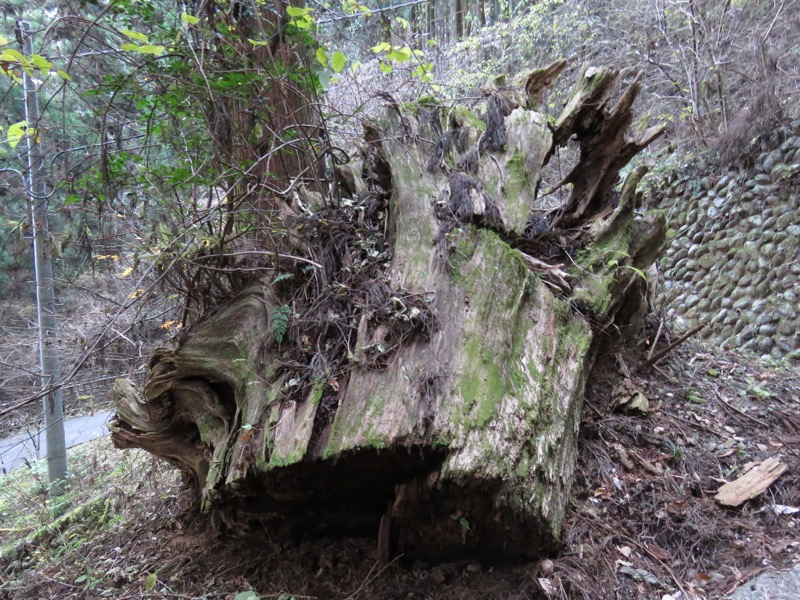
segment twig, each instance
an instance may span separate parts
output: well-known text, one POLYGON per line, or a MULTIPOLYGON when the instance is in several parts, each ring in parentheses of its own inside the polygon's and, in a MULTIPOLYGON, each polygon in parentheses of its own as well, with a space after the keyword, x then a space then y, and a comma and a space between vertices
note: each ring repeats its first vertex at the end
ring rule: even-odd
POLYGON ((732 439, 732 436, 722 433, 704 425, 700 423, 696 423, 689 420, 666 412, 667 417, 687 424, 691 426, 713 434, 723 439, 732 439))
POLYGON ((669 354, 672 350, 691 337, 701 330, 706 326, 706 323, 701 323, 670 344, 650 358, 645 362, 644 366, 653 366, 664 357, 669 354))
POLYGON ((769 424, 748 414, 740 409, 734 406, 724 399, 719 391, 715 390, 715 393, 717 397, 725 406, 744 417, 765 428, 769 428, 769 424))
POLYGON ((590 402, 589 401, 585 399, 584 404, 590 408, 600 419, 604 418, 604 414, 596 407, 590 402))
POLYGON ((767 567, 760 567, 762 568, 757 568, 750 572, 745 576, 739 577, 734 583, 727 591, 724 595, 726 597, 728 596, 744 583, 752 579, 758 575, 770 569, 767 567))
POLYGON ((404 555, 400 554, 384 566, 373 575, 371 575, 378 563, 373 564, 373 566, 365 579, 361 583, 356 591, 346 597, 346 600, 352 600, 359 594, 393 564, 399 560, 404 555))
POLYGON ((638 542, 628 537, 627 540, 642 550, 664 568, 669 574, 681 593, 682 597, 686 597, 686 591, 678 578, 672 569, 662 560, 647 548, 646 545, 638 543, 638 542))
POLYGON ((650 348, 648 353, 647 360, 649 363, 652 359, 652 356, 655 349, 660 338, 664 321, 663 318, 659 320, 659 325, 655 336, 652 344, 650 348))

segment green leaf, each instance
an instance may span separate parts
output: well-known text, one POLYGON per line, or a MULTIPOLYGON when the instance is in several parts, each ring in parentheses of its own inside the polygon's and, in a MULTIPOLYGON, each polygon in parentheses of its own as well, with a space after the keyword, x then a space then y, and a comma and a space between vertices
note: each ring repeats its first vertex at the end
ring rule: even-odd
POLYGON ((68 195, 64 202, 64 206, 69 206, 69 205, 81 203, 82 199, 80 196, 73 194, 69 195, 68 195))
POLYGON ((52 63, 43 57, 37 54, 35 54, 30 56, 30 60, 33 65, 41 70, 44 76, 48 74, 53 65, 52 63))
POLYGON ((148 592, 152 591, 155 587, 157 583, 157 577, 155 573, 149 573, 145 580, 145 590, 148 592))
POLYGON ((406 62, 411 58, 407 54, 401 51, 397 50, 393 50, 387 53, 386 58, 388 60, 394 61, 400 63, 406 62))
POLYGON ((390 73, 394 70, 391 64, 388 64, 382 61, 379 66, 381 71, 386 74, 390 73))
POLYGON ((383 42, 371 48, 371 51, 376 54, 377 54, 391 50, 391 48, 390 44, 386 42, 383 42))
POLYGON ((319 47, 316 51, 315 56, 318 62, 324 67, 328 67, 328 55, 326 51, 323 47, 319 47))
POLYGON ((346 56, 341 52, 336 51, 332 56, 331 61, 331 65, 335 73, 340 73, 344 68, 347 62, 346 56))
POLYGON ((33 135, 35 132, 29 129, 26 121, 21 121, 9 126, 7 132, 7 139, 9 146, 14 150, 21 140, 27 135, 33 135))
POLYGON ((166 48, 165 46, 148 44, 141 45, 131 44, 121 44, 120 48, 125 51, 147 54, 158 55, 162 54, 166 48))
POLYGON ((293 25, 297 27, 298 29, 307 30, 311 29, 313 26, 314 20, 308 17, 302 17, 304 18, 297 19, 292 21, 293 25))
POLYGON ((289 16, 294 18, 306 16, 310 14, 312 9, 306 8, 301 8, 293 6, 287 6, 286 11, 289 16))
POLYGON ((71 81, 72 79, 70 75, 65 71, 61 70, 57 70, 56 72, 60 77, 66 81, 71 81))
POLYGON ((271 324, 271 330, 277 342, 279 347, 282 343, 283 339, 288 328, 288 322, 292 312, 291 306, 276 306, 273 309, 271 324))
POLYGON ((768 390, 761 387, 757 385, 751 385, 746 391, 762 399, 766 399, 771 396, 771 392, 768 390))
POLYGON ((134 31, 125 29, 121 29, 120 32, 130 38, 134 40, 146 43, 148 42, 148 37, 141 33, 134 31))
POLYGON ((182 13, 180 17, 181 21, 190 25, 194 25, 198 24, 201 20, 197 17, 186 13, 182 13))
POLYGON ((13 62, 18 63, 23 66, 27 66, 30 67, 30 63, 28 59, 20 52, 12 48, 4 50, 0 56, 0 61, 7 62, 13 62))
POLYGON ((277 283, 281 281, 290 279, 294 277, 294 273, 288 273, 284 272, 279 274, 274 278, 272 284, 277 283))
MULTIPOLYGON (((33 68, 27 57, 15 49, 10 48, 0 53, 0 63, 10 63, 14 65, 17 65, 30 75, 33 75, 33 68)), ((16 80, 19 79, 13 71, 9 72, 6 64, 2 65, 6 71, 6 73, 16 80)))
POLYGON ((646 282, 647 282, 647 277, 645 273, 642 270, 632 266, 627 267, 630 269, 646 282))
POLYGON ((247 591, 238 593, 234 598, 234 600, 260 600, 260 597, 254 593, 251 589, 247 591))

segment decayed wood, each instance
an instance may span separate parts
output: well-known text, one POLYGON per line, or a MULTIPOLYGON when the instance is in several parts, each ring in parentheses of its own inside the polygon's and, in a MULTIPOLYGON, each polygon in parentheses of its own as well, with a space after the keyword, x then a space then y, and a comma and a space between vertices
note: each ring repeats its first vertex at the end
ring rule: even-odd
POLYGON ((715 499, 720 504, 733 507, 738 506, 746 501, 754 498, 762 493, 789 468, 783 463, 780 457, 770 457, 752 468, 734 481, 724 484, 717 492, 715 499))
POLYGON ((640 89, 641 73, 636 74, 612 106, 611 102, 613 91, 625 74, 608 68, 596 68, 585 65, 580 73, 570 101, 555 124, 554 143, 560 146, 574 134, 580 145, 580 161, 553 189, 557 189, 567 184, 573 184, 572 194, 567 204, 560 208, 555 219, 556 223, 564 220, 567 226, 600 213, 607 207, 615 203, 613 192, 619 176, 619 170, 629 162, 632 157, 665 132, 663 124, 649 129, 640 136, 631 138, 628 131, 633 115, 633 103, 640 89))
MULTIPOLYGON (((344 186, 357 196, 361 213, 342 209, 339 220, 384 217, 378 234, 388 248, 385 269, 370 286, 341 290, 341 301, 326 310, 346 342, 347 368, 327 369, 336 358, 325 354, 332 334, 323 327, 315 340, 296 336, 306 363, 290 360, 273 333, 276 306, 315 299, 285 298, 271 281, 254 281, 252 286, 154 355, 143 393, 122 382, 115 387, 118 414, 112 440, 121 447, 141 446, 178 466, 193 480, 219 528, 241 533, 253 525, 275 538, 297 534, 378 532, 383 560, 396 551, 439 559, 464 555, 514 558, 533 557, 556 548, 573 474, 583 391, 594 357, 595 326, 635 321, 642 303, 640 272, 656 258, 664 241, 663 218, 635 219, 636 185, 647 169, 630 174, 615 205, 591 202, 599 192, 610 190, 619 170, 648 137, 637 142, 624 139, 636 86, 632 84, 612 108, 606 106, 619 74, 584 69, 574 97, 552 134, 543 115, 512 102, 498 90, 489 92, 483 126, 465 107, 401 109, 394 103, 379 121, 368 125, 357 168, 338 168, 344 186), (571 181, 580 192, 567 206, 571 231, 559 230, 557 218, 543 239, 552 253, 536 256, 526 237, 542 169, 555 144, 564 144, 575 134, 581 143, 585 173, 571 181), (399 323, 421 334, 398 336, 392 332, 399 323), (577 252, 561 250, 558 241, 568 235, 577 252), (600 150, 604 140, 622 154, 613 158, 600 150), (435 326, 417 327, 425 309, 435 326)), ((323 266, 320 281, 357 266, 354 249, 343 248, 337 260, 310 257, 323 266)), ((290 232, 309 253, 332 224, 306 216, 315 235, 304 238, 302 227, 290 232)), ((564 66, 561 62, 529 77, 527 93, 537 96, 564 66)))
POLYGON ((521 74, 515 78, 515 84, 524 90, 528 98, 527 108, 534 110, 538 109, 544 94, 547 90, 568 65, 568 61, 561 59, 554 62, 547 67, 538 69, 521 74))

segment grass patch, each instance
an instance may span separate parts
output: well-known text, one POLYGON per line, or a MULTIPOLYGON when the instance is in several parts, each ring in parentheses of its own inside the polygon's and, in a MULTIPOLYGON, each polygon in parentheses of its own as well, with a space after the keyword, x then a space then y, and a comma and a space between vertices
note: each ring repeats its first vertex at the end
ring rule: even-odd
POLYGON ((73 565, 67 572, 69 581, 63 584, 87 593, 101 589, 105 580, 114 578, 113 571, 102 571, 82 559, 94 545, 97 537, 117 529, 126 529, 142 516, 136 509, 144 499, 177 493, 178 480, 176 470, 141 450, 116 450, 107 437, 80 445, 68 451, 69 485, 67 492, 59 497, 50 498, 47 493, 46 460, 39 460, 0 477, 0 597, 23 597, 27 582, 38 570, 67 561, 73 565))

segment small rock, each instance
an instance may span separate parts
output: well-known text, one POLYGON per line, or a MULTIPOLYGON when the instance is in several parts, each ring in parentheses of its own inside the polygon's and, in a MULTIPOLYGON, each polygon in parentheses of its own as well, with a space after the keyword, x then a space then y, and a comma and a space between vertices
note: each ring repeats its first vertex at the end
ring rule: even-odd
POLYGON ((756 335, 756 328, 751 326, 744 329, 738 334, 737 338, 740 344, 748 341, 753 339, 756 335))
MULTIPOLYGON (((761 173, 756 175, 753 181, 758 185, 771 185, 772 181, 771 177, 765 173, 761 173)), ((756 193, 757 186, 751 189, 756 193)))
POLYGON ((774 340, 770 337, 763 337, 758 340, 757 345, 758 349, 762 352, 769 352, 773 348, 774 344, 774 340))
MULTIPOLYGON (((758 332, 760 336, 771 336, 777 333, 777 326, 774 324, 766 324, 759 327, 758 332)), ((762 350, 767 351, 763 349, 763 347, 762 350)))
POLYGON ((768 154, 763 163, 763 167, 766 172, 770 172, 777 164, 781 163, 784 159, 784 154, 780 149, 776 149, 768 154))
POLYGON ((743 351, 755 352, 757 349, 757 341, 756 339, 752 339, 749 341, 741 347, 743 351))
POLYGON ((761 325, 769 323, 774 323, 780 320, 780 313, 776 311, 768 311, 770 312, 765 312, 759 315, 756 320, 756 324, 761 325))

